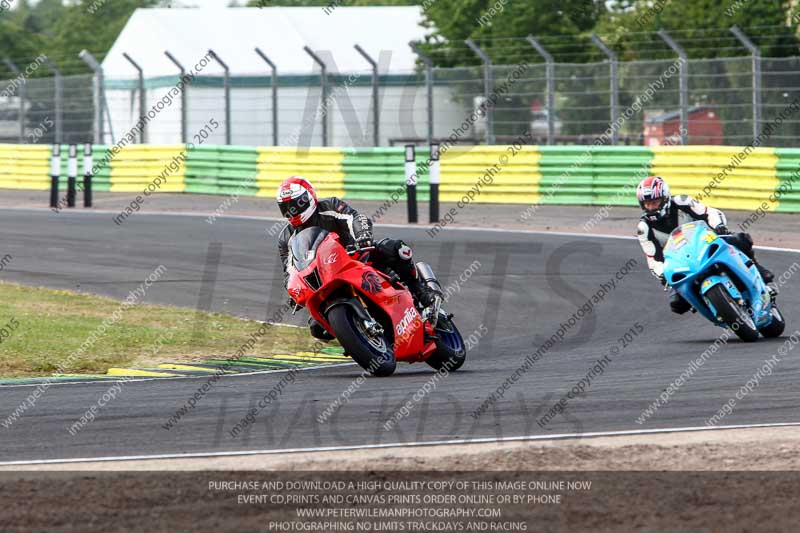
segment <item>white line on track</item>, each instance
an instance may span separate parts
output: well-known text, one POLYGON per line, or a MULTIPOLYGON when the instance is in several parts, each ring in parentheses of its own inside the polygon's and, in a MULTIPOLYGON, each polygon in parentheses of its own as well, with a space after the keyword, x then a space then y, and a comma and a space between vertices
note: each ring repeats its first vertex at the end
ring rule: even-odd
MULTIPOLYGON (((790 423, 757 424, 709 427, 693 427, 600 432, 577 434, 539 435, 502 438, 467 439, 440 441, 349 446, 225 452, 215 452, 180 454, 64 459, 29 461, 0 462, 1 466, 110 461, 238 456, 245 455, 334 451, 422 446, 469 444, 501 442, 556 440, 583 438, 700 431, 734 429, 800 426, 800 422, 790 423)), ((535 235, 549 235, 584 238, 599 238, 625 240, 636 240, 634 236, 520 229, 486 228, 470 226, 444 228, 444 232, 454 231, 528 234, 535 235)), ((156 213, 142 212, 138 216, 208 217, 206 213, 164 212, 156 213)), ((239 215, 221 215, 220 219, 251 220, 269 222, 282 221, 282 218, 239 215)), ((799 249, 765 246, 755 246, 756 249, 780 252, 800 253, 799 249)), ((85 216, 95 213, 113 214, 117 211, 105 210, 93 210, 88 212, 83 211, 65 212, 72 215, 85 216)), ((417 227, 401 224, 375 224, 382 227, 405 229, 423 229, 422 225, 417 227)), ((179 378, 144 378, 130 381, 150 381, 170 379, 197 379, 205 376, 187 376, 179 378)), ((287 370, 272 370, 251 373, 226 375, 232 377, 280 372, 287 370)), ((52 383, 51 385, 102 383, 110 380, 101 380, 94 382, 68 382, 52 383)), ((11 208, 3 209, 30 211, 50 211, 46 208, 11 208)), ((303 370, 314 370, 356 364, 346 363, 339 365, 330 365, 303 370)), ((2 387, 36 386, 37 384, 29 385, 6 385, 2 387)))
POLYGON ((397 443, 301 448, 232 451, 222 452, 208 452, 144 455, 94 457, 57 459, 10 461, 0 462, 0 467, 13 466, 125 461, 225 457, 303 453, 312 453, 359 450, 432 446, 526 442, 624 436, 724 430, 783 427, 800 427, 800 422, 747 424, 709 427, 701 426, 673 428, 572 433, 548 435, 538 435, 496 438, 459 439, 423 442, 397 443))
MULTIPOLYGON (((444 232, 456 231, 529 234, 536 235, 550 235, 570 237, 615 239, 622 240, 636 240, 636 237, 607 234, 588 234, 573 232, 568 232, 516 229, 490 228, 483 228, 471 226, 444 228, 444 232)), ((166 216, 202 218, 211 215, 203 213, 165 212, 156 213, 150 212, 141 212, 138 216, 166 216)), ((283 218, 273 217, 262 217, 242 215, 220 215, 219 219, 251 220, 269 222, 283 221, 283 218)), ((67 215, 88 216, 94 214, 113 214, 117 211, 92 209, 92 211, 64 211, 67 215)), ((793 253, 800 253, 799 249, 762 246, 755 246, 756 249, 793 253)), ((106 379, 94 381, 60 382, 54 382, 50 385, 67 385, 93 383, 101 383, 111 381, 106 379)), ((382 227, 405 229, 423 229, 422 225, 417 227, 401 224, 375 224, 382 227)), ((132 380, 128 382, 161 380, 170 379, 195 379, 202 376, 188 376, 172 378, 147 378, 132 380)), ((46 212, 51 210, 48 208, 23 208, 10 207, 2 209, 23 211, 46 212)), ((250 375, 277 372, 282 372, 286 370, 271 370, 258 372, 226 375, 226 377, 237 377, 243 375, 250 375)), ((0 385, 0 388, 34 386, 39 386, 37 384, 0 385)), ((345 365, 329 365, 325 367, 316 367, 308 370, 345 365)))
MULTIPOLYGON (((635 236, 604 234, 592 234, 573 232, 534 230, 522 229, 486 228, 471 226, 460 226, 443 228, 443 232, 455 231, 478 232, 507 233, 542 235, 549 235, 586 238, 600 238, 624 240, 637 240, 635 236)), ((197 213, 175 212, 165 211, 167 212, 140 212, 137 216, 207 217, 214 213, 197 213)), ((284 218, 241 215, 218 215, 217 219, 251 220, 269 222, 277 222, 284 221, 284 218)), ((63 211, 70 215, 87 216, 94 214, 117 214, 117 211, 93 209, 91 211, 63 211)), ((413 226, 406 224, 393 224, 377 223, 376 226, 383 227, 405 229, 423 229, 425 225, 413 226)), ((794 253, 800 253, 800 249, 764 246, 755 246, 756 249, 794 253)), ((40 212, 52 211, 48 208, 14 207, 6 207, 2 210, 15 210, 40 212)))
MULTIPOLYGON (((221 376, 224 378, 231 378, 276 373, 282 373, 294 370, 298 372, 357 365, 353 362, 343 362, 304 368, 291 368, 224 374, 221 376)), ((84 385, 107 384, 117 381, 126 376, 110 376, 97 379, 87 378, 83 380, 73 381, 54 381, 49 383, 48 388, 59 385, 84 385)), ((214 375, 212 372, 207 374, 164 377, 143 377, 131 379, 126 379, 126 383, 193 379, 207 379, 214 375)), ((35 383, 17 384, 8 384, 0 385, 0 389, 7 388, 36 387, 40 385, 47 378, 41 378, 44 380, 35 383)), ((169 369, 164 369, 166 374, 169 369)))

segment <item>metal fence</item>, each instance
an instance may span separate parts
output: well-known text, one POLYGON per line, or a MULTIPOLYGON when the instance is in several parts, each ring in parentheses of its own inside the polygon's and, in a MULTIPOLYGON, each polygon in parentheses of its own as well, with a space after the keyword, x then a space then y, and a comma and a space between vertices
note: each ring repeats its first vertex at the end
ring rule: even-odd
POLYGON ((144 133, 128 142, 175 143, 198 141, 218 144, 263 145, 310 146, 381 146, 449 140, 464 143, 502 143, 530 131, 529 141, 539 144, 588 144, 600 139, 605 144, 749 144, 763 130, 771 133, 761 140, 763 146, 796 146, 800 130, 800 116, 790 107, 800 96, 800 57, 777 58, 743 57, 686 60, 674 59, 622 62, 569 63, 543 62, 533 54, 530 63, 457 68, 422 67, 415 71, 380 74, 375 81, 372 70, 309 76, 280 76, 274 81, 268 72, 232 74, 227 83, 223 77, 198 75, 179 97, 169 95, 180 78, 147 78, 147 65, 143 65, 144 95, 136 78, 103 80, 102 91, 92 75, 0 81, 5 97, 0 100, 0 142, 44 143, 88 141, 110 145, 126 137, 143 115, 149 115, 144 133))

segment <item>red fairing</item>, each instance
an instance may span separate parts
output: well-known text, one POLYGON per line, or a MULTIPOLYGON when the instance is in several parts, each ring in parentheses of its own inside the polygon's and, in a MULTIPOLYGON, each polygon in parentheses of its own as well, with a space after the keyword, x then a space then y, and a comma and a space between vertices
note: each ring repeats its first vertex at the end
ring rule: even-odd
POLYGON ((313 318, 320 322, 329 332, 334 333, 330 325, 321 314, 324 309, 324 302, 338 289, 343 285, 349 285, 364 300, 370 300, 384 311, 391 319, 394 341, 394 351, 396 360, 410 362, 423 361, 436 350, 435 344, 432 340, 425 342, 425 332, 431 335, 433 331, 429 323, 423 321, 414 304, 411 293, 404 287, 392 285, 386 275, 371 266, 348 255, 347 251, 342 247, 336 234, 330 233, 319 246, 314 260, 307 268, 299 272, 291 269, 287 289, 289 295, 298 303, 305 306, 313 318), (316 269, 321 283, 319 290, 313 290, 305 280, 305 276, 312 276, 316 269))

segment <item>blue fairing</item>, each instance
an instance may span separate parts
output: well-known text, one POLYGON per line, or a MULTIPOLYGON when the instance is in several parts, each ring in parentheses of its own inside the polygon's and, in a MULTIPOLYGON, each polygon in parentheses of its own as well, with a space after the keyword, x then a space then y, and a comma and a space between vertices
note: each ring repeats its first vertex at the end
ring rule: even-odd
POLYGON ((735 300, 744 300, 757 326, 762 327, 770 323, 772 319, 770 312, 772 304, 769 292, 753 262, 739 250, 718 236, 703 222, 693 222, 682 225, 673 232, 664 248, 664 275, 668 283, 698 311, 710 321, 718 324, 717 314, 705 296, 708 291, 715 286, 722 285, 735 300))

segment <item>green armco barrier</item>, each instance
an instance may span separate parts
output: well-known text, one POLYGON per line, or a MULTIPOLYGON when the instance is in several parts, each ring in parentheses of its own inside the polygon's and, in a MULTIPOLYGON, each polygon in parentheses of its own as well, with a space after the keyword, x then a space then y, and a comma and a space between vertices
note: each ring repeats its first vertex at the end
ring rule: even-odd
MULTIPOLYGON (((345 198, 364 200, 385 200, 398 191, 405 183, 405 147, 388 147, 386 148, 356 148, 349 150, 343 150, 344 158, 342 162, 344 177, 345 198)), ((419 201, 429 201, 429 183, 428 160, 430 153, 429 148, 417 148, 415 155, 417 163, 417 172, 418 176, 417 187, 419 201)), ((401 198, 405 198, 404 191, 401 198)))
POLYGON ((779 183, 776 189, 775 196, 778 201, 778 205, 776 211, 783 212, 800 212, 800 149, 792 149, 779 148, 774 151, 778 157, 776 166, 779 183))
POLYGON ((547 204, 555 204, 589 202, 591 198, 594 172, 592 164, 593 155, 587 146, 540 146, 538 148, 541 155, 539 162, 539 169, 541 176, 539 183, 539 192, 542 196, 538 203, 547 204))
POLYGON ((635 198, 635 188, 641 180, 651 174, 653 153, 648 147, 604 147, 605 149, 597 151, 593 154, 593 176, 592 203, 596 205, 625 205, 634 206, 638 204, 635 198))
MULTIPOLYGON (((98 164, 106 156, 108 148, 106 145, 92 145, 93 159, 93 167, 98 170, 92 179, 92 190, 104 192, 110 190, 111 186, 111 166, 98 164)), ((69 145, 61 145, 61 172, 59 182, 59 190, 65 193, 67 188, 67 179, 69 145)), ((82 186, 84 173, 83 160, 83 145, 77 145, 77 181, 79 191, 82 186)))
POLYGON ((256 180, 258 152, 256 147, 216 146, 199 146, 188 150, 185 165, 185 192, 209 194, 236 194, 248 196, 254 196, 259 192, 256 180))
POLYGON ((653 157, 652 151, 645 147, 610 147, 609 146, 538 146, 540 154, 539 167, 541 174, 539 182, 540 204, 635 205, 635 200, 628 194, 619 193, 634 186, 643 178, 649 174, 653 157))
MULTIPOLYGON (((441 162, 441 201, 446 202, 506 203, 517 204, 610 205, 635 206, 635 185, 646 175, 657 174, 666 177, 674 194, 700 195, 715 182, 704 202, 721 208, 752 211, 767 202, 766 211, 800 213, 800 148, 753 148, 705 145, 644 147, 640 146, 525 146, 521 150, 506 146, 452 146, 443 147, 441 162)), ((93 181, 95 191, 138 192, 151 185, 167 167, 172 167, 157 192, 176 192, 273 197, 278 184, 289 175, 303 175, 314 183, 321 196, 336 195, 350 200, 405 201, 404 147, 357 148, 332 148, 258 147, 180 144, 176 145, 128 145, 101 164, 110 146, 93 145, 96 174, 93 181)), ((0 144, 0 188, 49 190, 50 146, 0 144)), ((418 176, 418 199, 423 202, 429 199, 429 148, 418 147, 416 152, 418 176)), ((68 145, 62 146, 60 190, 62 197, 66 187, 68 145)), ((78 182, 83 182, 83 146, 78 147, 78 182)))

